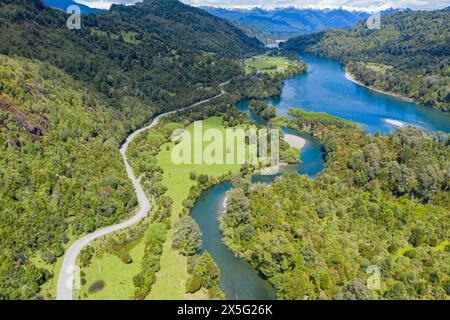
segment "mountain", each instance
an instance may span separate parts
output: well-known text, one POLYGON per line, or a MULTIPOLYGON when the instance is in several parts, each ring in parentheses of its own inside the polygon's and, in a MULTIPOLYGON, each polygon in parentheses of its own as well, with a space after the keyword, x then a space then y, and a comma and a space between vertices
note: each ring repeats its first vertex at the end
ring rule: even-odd
POLYGON ((0 4, 0 262, 0 299, 36 299, 45 296, 40 294, 41 286, 54 275, 50 271, 57 258, 63 255, 66 244, 83 234, 116 222, 131 212, 136 204, 132 186, 126 176, 118 148, 128 132, 141 126, 156 114, 188 105, 220 92, 217 84, 244 74, 243 66, 233 58, 264 52, 263 44, 248 36, 229 22, 174 0, 147 0, 135 6, 112 6, 111 10, 82 16, 82 29, 70 30, 65 26, 68 15, 63 11, 50 8, 39 0, 2 0, 0 4))
POLYGON ((342 28, 354 26, 358 21, 368 18, 370 14, 366 12, 348 11, 341 9, 328 9, 324 10, 312 9, 281 8, 272 10, 266 10, 257 8, 253 9, 228 9, 208 7, 203 7, 203 9, 214 15, 230 20, 250 30, 252 34, 257 35, 262 38, 279 39, 286 39, 294 36, 332 28, 342 28))
POLYGON ((400 12, 382 17, 380 30, 369 30, 365 22, 361 22, 351 30, 343 30, 325 31, 301 36, 291 39, 282 45, 285 49, 321 55, 336 59, 344 63, 350 73, 365 85, 398 94, 415 100, 423 104, 445 111, 450 111, 450 59, 449 55, 450 49, 450 12, 446 10, 436 11, 400 12))
POLYGON ((69 30, 66 26, 67 15, 60 11, 48 8, 41 1, 7 0, 1 3, 0 21, 2 25, 0 53, 7 55, 16 55, 48 62, 62 69, 75 78, 92 84, 99 91, 114 99, 113 105, 120 105, 119 101, 125 97, 134 97, 152 104, 175 106, 188 103, 192 98, 192 90, 185 84, 200 83, 210 84, 213 80, 211 72, 219 75, 220 70, 231 70, 235 64, 229 62, 229 67, 220 68, 224 59, 263 52, 263 46, 257 39, 249 37, 229 22, 211 15, 199 9, 185 5, 175 0, 148 0, 133 6, 112 6, 110 10, 99 14, 82 16, 82 30, 69 30), (202 65, 203 70, 197 69, 196 64, 202 65), (217 60, 213 55, 223 58, 217 60), (27 31, 23 30, 25 24, 27 31))
MULTIPOLYGON (((261 43, 255 38, 248 37, 243 31, 228 21, 210 14, 205 11, 198 8, 187 5, 177 0, 144 0, 143 3, 138 3, 132 6, 113 5, 110 10, 110 14, 104 15, 107 19, 103 19, 103 23, 107 23, 108 17, 112 15, 120 20, 120 24, 124 25, 138 33, 141 30, 155 34, 160 38, 176 47, 186 48, 214 53, 219 53, 227 56, 234 57, 251 54, 261 50, 261 43)), ((114 28, 110 23, 108 26, 114 28)))
POLYGON ((77 6, 81 9, 81 13, 95 13, 105 11, 100 9, 90 7, 76 2, 72 0, 44 0, 44 3, 50 7, 51 7, 63 10, 67 10, 67 8, 73 5, 77 6))

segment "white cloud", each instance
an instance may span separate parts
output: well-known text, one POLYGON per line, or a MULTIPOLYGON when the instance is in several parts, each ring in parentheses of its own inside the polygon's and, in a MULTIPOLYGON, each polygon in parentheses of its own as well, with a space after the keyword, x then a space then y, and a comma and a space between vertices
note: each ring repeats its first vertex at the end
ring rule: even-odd
MULTIPOLYGON (((274 8, 291 6, 301 8, 337 8, 341 7, 345 9, 354 10, 363 10, 372 11, 381 10, 389 8, 409 8, 419 10, 427 10, 444 8, 450 6, 450 0, 391 0, 389 1, 377 0, 291 0, 181 0, 185 3, 196 6, 213 6, 231 8, 248 8, 257 7, 270 9, 274 8)), ((80 3, 88 5, 92 7, 107 9, 114 3, 129 4, 133 4, 137 2, 142 2, 142 0, 74 0, 80 3)))

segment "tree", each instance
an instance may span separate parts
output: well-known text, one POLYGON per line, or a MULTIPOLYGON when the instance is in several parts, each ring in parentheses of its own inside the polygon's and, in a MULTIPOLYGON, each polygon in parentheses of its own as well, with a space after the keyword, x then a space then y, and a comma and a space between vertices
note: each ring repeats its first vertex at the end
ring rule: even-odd
POLYGON ((204 185, 208 182, 209 178, 208 175, 202 174, 197 177, 197 181, 202 185, 204 185))
POLYGON ((257 100, 252 100, 249 104, 249 110, 253 113, 257 115, 266 120, 269 120, 275 117, 276 117, 276 112, 275 108, 269 106, 265 101, 257 100))
POLYGON ((246 222, 247 220, 250 208, 250 202, 241 188, 234 188, 227 193, 227 208, 225 216, 224 214, 224 219, 229 226, 237 226, 246 222))
POLYGON ((86 246, 80 253, 80 264, 82 268, 89 266, 90 264, 95 251, 93 250, 95 249, 91 246, 86 246))
POLYGON ((348 300, 368 300, 373 299, 373 297, 364 280, 360 279, 352 279, 348 284, 342 287, 341 295, 338 296, 338 298, 348 300))
POLYGON ((199 276, 195 275, 189 278, 186 283, 186 293, 194 293, 198 291, 202 288, 202 280, 199 276))
POLYGON ((202 244, 201 233, 199 227, 195 221, 189 216, 185 216, 176 222, 174 226, 174 233, 172 245, 173 248, 180 250, 181 253, 188 256, 193 255, 199 250, 202 244))
POLYGON ((282 294, 284 299, 289 300, 303 300, 308 297, 310 284, 305 273, 300 271, 296 269, 285 276, 284 282, 282 285, 282 294))

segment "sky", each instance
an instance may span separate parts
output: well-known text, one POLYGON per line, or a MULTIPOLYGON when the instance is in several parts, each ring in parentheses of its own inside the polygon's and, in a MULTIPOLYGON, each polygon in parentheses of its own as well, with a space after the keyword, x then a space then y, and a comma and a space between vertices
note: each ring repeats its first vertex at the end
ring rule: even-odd
MULTIPOLYGON (((389 1, 375 0, 180 0, 183 2, 195 6, 210 6, 230 8, 249 8, 256 7, 268 9, 284 7, 313 8, 321 9, 328 8, 341 8, 351 10, 376 11, 391 8, 409 8, 417 10, 424 10, 441 9, 450 6, 450 0, 393 0, 389 1)), ((127 4, 133 4, 143 0, 74 0, 77 2, 93 7, 107 9, 114 3, 127 4)))

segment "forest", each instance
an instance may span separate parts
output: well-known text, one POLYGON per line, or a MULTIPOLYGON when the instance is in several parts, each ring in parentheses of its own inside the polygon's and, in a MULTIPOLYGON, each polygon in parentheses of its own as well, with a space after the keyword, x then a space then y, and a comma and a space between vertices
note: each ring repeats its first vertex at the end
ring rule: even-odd
MULTIPOLYGON (((69 30, 66 26, 67 16, 64 12, 46 7, 40 0, 5 0, 0 3, 0 197, 0 299, 41 299, 41 286, 57 275, 51 272, 67 246, 83 234, 114 223, 132 213, 137 203, 131 184, 126 176, 118 148, 129 132, 141 126, 158 113, 188 105, 219 93, 218 84, 245 74, 243 68, 234 58, 243 54, 261 54, 262 44, 227 22, 176 1, 149 0, 132 7, 114 6, 111 11, 96 15, 82 15, 82 30, 69 30)), ((147 241, 154 243, 161 241, 162 233, 156 230, 156 235, 147 241)), ((153 256, 159 253, 150 251, 146 254, 153 256)))
POLYGON ((365 21, 361 21, 353 29, 324 31, 291 39, 282 45, 286 49, 302 52, 316 54, 336 59, 344 64, 348 72, 365 85, 397 94, 442 111, 450 111, 450 11, 446 9, 441 11, 407 11, 381 16, 381 29, 369 30, 365 21))
MULTIPOLYGON (((290 109, 290 120, 279 116, 272 123, 311 133, 321 139, 325 151, 326 167, 316 180, 293 173, 277 178, 272 186, 238 182, 228 195, 228 209, 220 219, 226 245, 238 256, 247 260, 271 282, 277 290, 279 299, 448 299, 450 295, 449 267, 450 263, 448 230, 450 226, 449 213, 450 187, 450 138, 449 134, 425 133, 412 127, 399 129, 387 136, 366 134, 353 123, 323 114, 309 113, 296 109, 290 109), (366 285, 373 267, 380 272, 380 285, 370 291, 366 285)), ((250 177, 243 175, 241 179, 247 182, 250 177)))
POLYGON ((0 84, 2 91, 0 98, 0 221, 1 239, 0 298, 33 298, 39 290, 38 284, 44 282, 43 273, 30 260, 38 253, 44 263, 53 264, 56 258, 64 254, 64 245, 72 238, 102 226, 110 224, 125 216, 136 204, 133 190, 124 171, 121 157, 117 150, 126 132, 123 115, 116 110, 107 107, 104 100, 94 92, 86 90, 61 71, 47 64, 32 62, 25 59, 0 56, 0 84), (19 290, 26 285, 27 290, 19 290))
POLYGON ((218 18, 206 14, 201 11, 184 5, 177 1, 147 0, 140 4, 130 7, 114 6, 111 10, 101 14, 82 15, 82 28, 78 30, 69 30, 66 26, 67 15, 59 10, 48 8, 38 0, 13 0, 0 2, 0 53, 11 56, 15 55, 46 62, 62 69, 77 80, 103 94, 112 107, 122 110, 130 121, 129 128, 136 129, 154 113, 190 104, 210 95, 206 89, 240 74, 241 66, 230 58, 245 52, 250 55, 261 52, 264 47, 257 40, 247 37, 236 28, 218 18), (165 11, 167 16, 160 17, 165 11), (221 42, 219 47, 217 41, 221 42))

